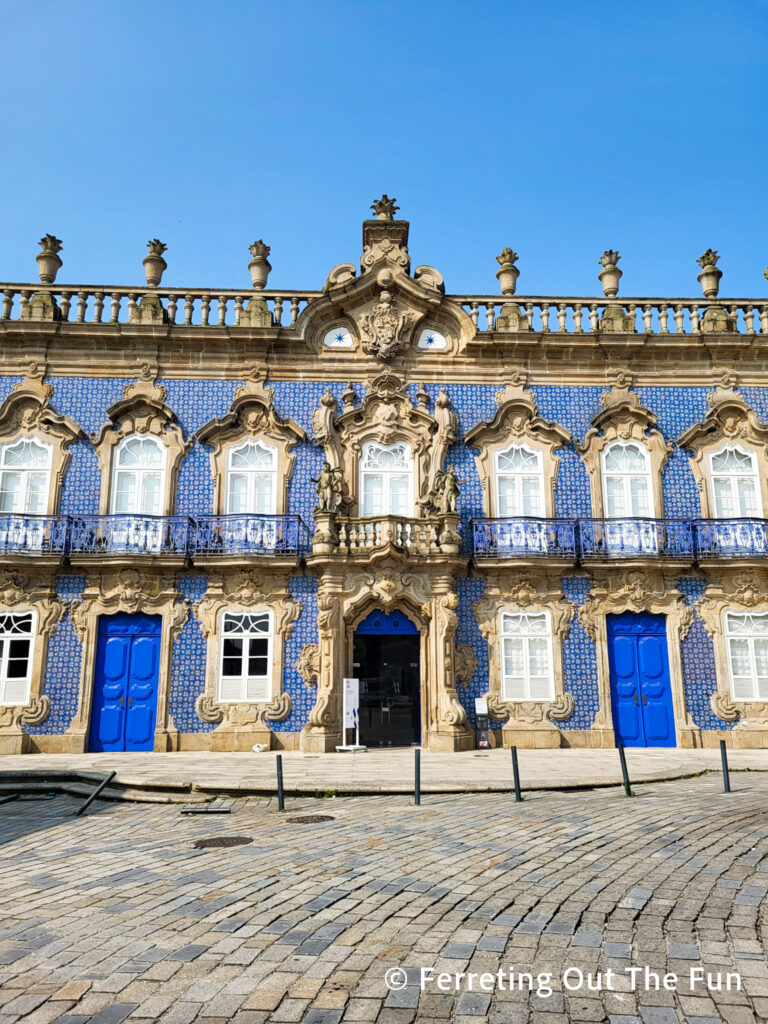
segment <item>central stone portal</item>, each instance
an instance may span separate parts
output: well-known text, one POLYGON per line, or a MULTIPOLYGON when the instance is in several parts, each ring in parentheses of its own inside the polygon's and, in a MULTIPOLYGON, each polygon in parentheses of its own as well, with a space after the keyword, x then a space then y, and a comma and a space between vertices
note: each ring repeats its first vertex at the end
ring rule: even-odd
POLYGON ((388 614, 375 609, 358 626, 354 635, 353 660, 353 675, 360 679, 360 743, 369 746, 405 746, 421 742, 420 657, 421 640, 418 629, 404 613, 397 611, 388 614))

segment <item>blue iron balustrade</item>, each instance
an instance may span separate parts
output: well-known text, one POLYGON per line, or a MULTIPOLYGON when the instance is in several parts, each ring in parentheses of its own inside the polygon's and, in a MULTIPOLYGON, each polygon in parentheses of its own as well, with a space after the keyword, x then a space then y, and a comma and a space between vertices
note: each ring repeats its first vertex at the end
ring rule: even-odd
POLYGON ((70 554, 91 554, 114 555, 122 554, 145 555, 173 555, 185 557, 189 552, 190 517, 173 517, 127 514, 71 516, 69 546, 70 554))
POLYGON ((477 519, 471 521, 474 555, 481 557, 556 557, 576 559, 575 520, 528 517, 513 518, 477 519))
POLYGON ((12 514, 0 516, 0 554, 65 554, 67 549, 69 517, 65 516, 45 516, 12 514))
POLYGON ((693 523, 687 520, 633 517, 629 518, 605 518, 577 519, 576 524, 578 555, 585 559, 619 559, 644 557, 659 558, 692 559, 694 550, 693 523))
POLYGON ((201 517, 194 520, 190 540, 190 554, 197 555, 300 554, 307 550, 309 543, 309 531, 299 515, 225 515, 201 517))
POLYGON ((738 519, 719 519, 699 520, 694 523, 695 545, 695 552, 697 559, 718 558, 747 558, 768 555, 768 521, 751 517, 738 519))

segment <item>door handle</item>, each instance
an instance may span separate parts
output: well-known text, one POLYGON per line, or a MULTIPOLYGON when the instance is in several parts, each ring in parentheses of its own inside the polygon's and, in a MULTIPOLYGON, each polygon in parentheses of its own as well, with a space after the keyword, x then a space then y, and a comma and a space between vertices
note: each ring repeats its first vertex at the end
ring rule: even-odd
POLYGON ((633 697, 634 703, 637 705, 639 705, 638 695, 634 693, 633 697))
POLYGON ((128 707, 131 708, 133 704, 133 699, 134 698, 130 697, 128 699, 128 707))
POLYGON ((122 696, 119 701, 119 705, 120 707, 124 707, 124 699, 122 696))
POLYGON ((645 695, 643 695, 642 698, 642 703, 643 705, 647 705, 647 699, 645 695))

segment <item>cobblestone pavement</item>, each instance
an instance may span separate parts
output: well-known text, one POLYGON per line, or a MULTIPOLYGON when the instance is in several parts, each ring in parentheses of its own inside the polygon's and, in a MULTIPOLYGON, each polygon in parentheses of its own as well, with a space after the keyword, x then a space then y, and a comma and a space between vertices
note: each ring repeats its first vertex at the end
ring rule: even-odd
POLYGON ((434 795, 415 808, 403 797, 290 800, 284 815, 268 799, 237 800, 230 815, 181 815, 178 806, 98 803, 83 818, 74 818, 75 797, 17 801, 0 806, 0 1022, 103 1024, 132 1021, 334 1024, 338 1022, 483 1021, 525 1022, 608 1021, 612 1024, 749 1023, 768 1018, 768 978, 763 939, 768 872, 768 779, 761 773, 735 776, 733 794, 724 795, 717 776, 640 786, 633 800, 618 790, 531 793, 519 806, 507 795, 434 795), (643 976, 626 973, 633 966, 678 976, 677 991, 647 987, 643 976), (225 849, 194 849, 195 840, 216 835, 248 837, 253 843, 225 849), (691 968, 721 977, 720 990, 689 982, 691 968), (383 975, 393 968, 405 968, 405 987, 387 992, 383 975), (296 814, 332 814, 332 821, 297 823, 296 814), (741 989, 726 988, 726 971, 740 975, 741 989), (533 992, 524 976, 509 978, 508 970, 532 972, 533 992), (494 990, 487 978, 470 979, 467 973, 497 975, 494 990), (421 968, 433 970, 421 990, 421 968), (455 991, 451 975, 464 972, 455 991))

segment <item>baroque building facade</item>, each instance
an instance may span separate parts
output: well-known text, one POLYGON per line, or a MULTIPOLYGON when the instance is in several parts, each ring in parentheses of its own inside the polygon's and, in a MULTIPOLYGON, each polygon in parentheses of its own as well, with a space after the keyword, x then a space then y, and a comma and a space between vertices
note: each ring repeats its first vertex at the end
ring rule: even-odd
POLYGON ((154 239, 144 260, 147 287, 57 286, 61 243, 50 234, 41 240, 40 284, 3 286, 0 398, 0 753, 172 750, 333 749, 343 741, 342 688, 346 677, 360 678, 360 741, 462 751, 475 746, 476 698, 487 701, 492 745, 531 747, 665 746, 768 746, 768 301, 718 298, 717 253, 700 258, 703 299, 620 299, 618 252, 603 253, 599 299, 516 296, 517 255, 506 248, 498 258, 501 295, 448 295, 438 269, 410 266, 407 223, 385 195, 363 225, 362 259, 332 268, 320 292, 267 290, 269 248, 253 244, 250 290, 164 289, 164 245, 154 239))

